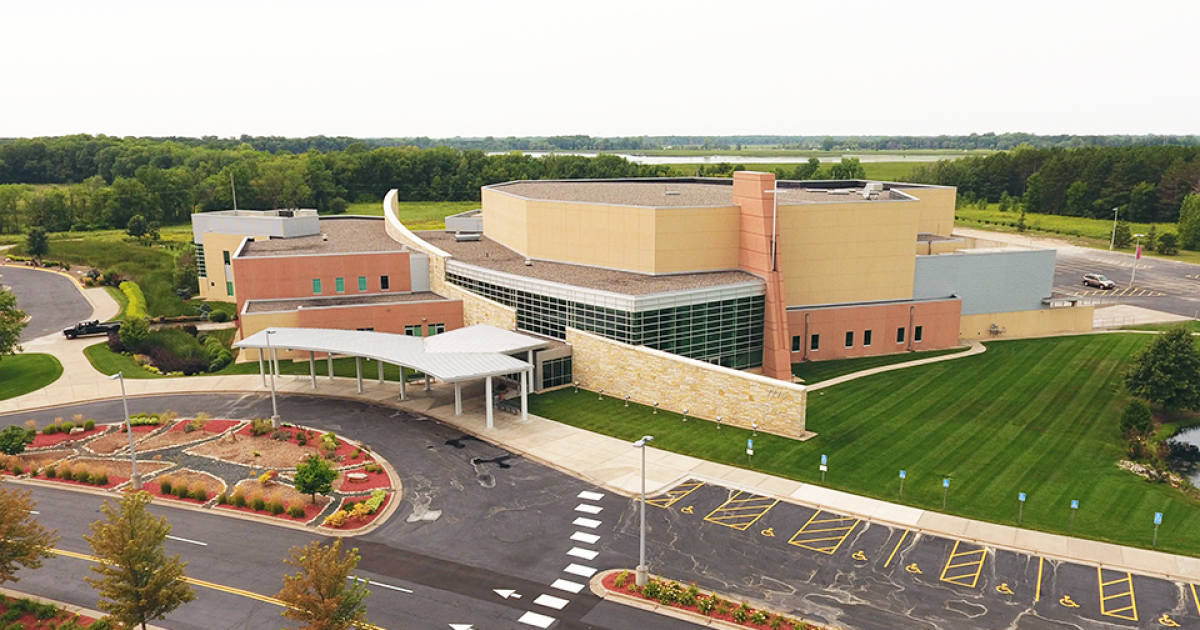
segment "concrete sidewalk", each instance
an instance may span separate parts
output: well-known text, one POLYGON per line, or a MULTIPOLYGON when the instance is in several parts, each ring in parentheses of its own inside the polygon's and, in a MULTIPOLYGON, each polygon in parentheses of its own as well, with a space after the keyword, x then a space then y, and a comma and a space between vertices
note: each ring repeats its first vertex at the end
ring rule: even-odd
MULTIPOLYGON (((647 493, 660 493, 687 479, 697 479, 892 526, 1051 558, 1195 583, 1200 582, 1200 558, 1187 557, 982 522, 904 506, 651 448, 646 452, 647 493)), ((453 385, 436 383, 428 392, 417 382, 408 387, 409 400, 400 401, 398 382, 380 382, 364 374, 364 392, 358 393, 355 379, 321 377, 319 368, 315 390, 309 376, 283 375, 276 380, 277 392, 331 397, 385 405, 426 415, 524 456, 625 496, 638 496, 641 480, 641 452, 627 442, 531 415, 525 423, 515 415, 496 413, 496 429, 487 430, 482 382, 463 386, 463 415, 455 416, 453 385)), ((26 344, 26 351, 53 353, 64 365, 64 376, 44 389, 0 403, 0 414, 121 397, 120 384, 95 371, 82 353, 87 340, 71 341, 50 336, 26 344)), ((128 396, 145 396, 171 394, 244 393, 269 394, 269 388, 258 374, 248 375, 125 380, 128 396)), ((934 359, 949 360, 969 353, 960 353, 934 359)))

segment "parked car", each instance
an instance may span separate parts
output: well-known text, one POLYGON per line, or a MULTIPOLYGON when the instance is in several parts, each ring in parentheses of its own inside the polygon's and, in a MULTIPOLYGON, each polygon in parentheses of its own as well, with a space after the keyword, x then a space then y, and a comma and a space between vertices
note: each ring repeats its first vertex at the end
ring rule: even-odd
POLYGON ((1087 274, 1083 276, 1083 285, 1092 286, 1100 289, 1107 290, 1115 288, 1115 283, 1104 275, 1100 274, 1087 274))
POLYGON ((73 326, 64 329, 63 334, 68 339, 73 339, 83 336, 106 334, 110 332, 114 332, 119 330, 121 322, 114 322, 102 323, 98 320, 80 322, 73 326))

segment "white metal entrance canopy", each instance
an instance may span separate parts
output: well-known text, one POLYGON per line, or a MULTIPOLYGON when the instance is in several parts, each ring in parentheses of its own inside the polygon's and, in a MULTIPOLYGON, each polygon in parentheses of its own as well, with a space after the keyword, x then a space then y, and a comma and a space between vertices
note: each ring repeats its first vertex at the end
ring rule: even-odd
MULTIPOLYGON (((331 362, 334 354, 373 359, 380 362, 380 378, 382 382, 382 364, 389 363, 419 371, 430 377, 455 385, 456 413, 461 413, 461 382, 486 378, 488 428, 493 427, 492 377, 520 373, 522 418, 527 417, 527 392, 531 381, 532 351, 551 344, 540 339, 482 324, 446 332, 426 338, 378 332, 306 328, 266 328, 232 345, 241 349, 268 350, 272 355, 279 350, 309 351, 313 386, 316 387, 315 352, 326 353, 331 362), (521 360, 509 355, 525 352, 529 361, 521 360)), ((276 358, 271 356, 272 378, 278 372, 276 358)), ((361 361, 357 370, 360 393, 362 389, 361 361)), ((405 379, 401 378, 401 397, 405 398, 405 379)))

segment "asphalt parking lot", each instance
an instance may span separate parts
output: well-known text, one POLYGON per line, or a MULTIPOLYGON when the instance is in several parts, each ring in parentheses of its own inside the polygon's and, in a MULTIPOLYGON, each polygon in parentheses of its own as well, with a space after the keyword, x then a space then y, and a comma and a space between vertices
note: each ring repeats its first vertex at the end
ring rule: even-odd
POLYGON ((20 335, 20 342, 24 342, 53 333, 61 333, 62 329, 90 317, 93 310, 91 305, 83 296, 73 281, 59 274, 11 265, 0 266, 0 283, 18 295, 18 307, 31 317, 30 322, 20 335))
POLYGON ((1057 252, 1054 285, 1055 296, 1076 296, 1092 302, 1098 306, 1112 304, 1128 304, 1188 317, 1197 317, 1200 313, 1200 265, 1146 257, 1135 259, 1132 255, 1075 247, 1062 247, 1057 252), (1117 284, 1113 290, 1103 290, 1084 285, 1081 278, 1087 273, 1102 273, 1117 284))
POLYGON ((1023 630, 1055 629, 1200 627, 1200 604, 1195 585, 1073 564, 889 527, 693 480, 649 501, 648 515, 654 542, 669 541, 669 546, 657 548, 651 559, 652 570, 674 577, 692 575, 701 586, 717 588, 838 626, 865 628, 1011 628, 1023 630))

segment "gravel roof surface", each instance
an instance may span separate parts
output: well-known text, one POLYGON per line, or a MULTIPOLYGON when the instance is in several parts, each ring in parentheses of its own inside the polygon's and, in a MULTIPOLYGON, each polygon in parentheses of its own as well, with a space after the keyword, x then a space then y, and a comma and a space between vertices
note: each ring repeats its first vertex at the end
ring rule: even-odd
POLYGON ((531 266, 524 265, 525 257, 483 235, 479 241, 457 242, 453 233, 438 231, 421 231, 415 233, 421 238, 452 255, 456 261, 492 270, 519 276, 628 295, 642 295, 751 282, 763 282, 760 277, 741 271, 727 271, 664 275, 650 275, 581 265, 534 260, 531 266))
POLYGON ((404 246, 387 235, 383 218, 356 217, 339 218, 320 218, 321 234, 282 239, 259 240, 247 244, 242 253, 242 257, 260 257, 305 254, 321 254, 407 251, 404 246), (321 233, 329 238, 323 239, 321 233))
MULTIPOLYGON (((538 200, 648 207, 706 207, 733 206, 733 188, 731 179, 728 183, 693 181, 580 181, 523 181, 487 187, 520 197, 538 200)), ((782 204, 870 202, 861 196, 862 187, 844 187, 837 190, 851 190, 851 194, 835 195, 824 189, 789 186, 787 182, 778 182, 783 191, 779 199, 782 204)), ((877 200, 884 201, 905 198, 886 189, 877 200)))
POLYGON ((361 305, 383 304, 428 301, 442 301, 447 299, 435 293, 429 292, 414 292, 408 293, 365 295, 294 299, 260 300, 251 300, 247 302, 246 313, 290 311, 296 310, 301 306, 308 308, 361 305))

